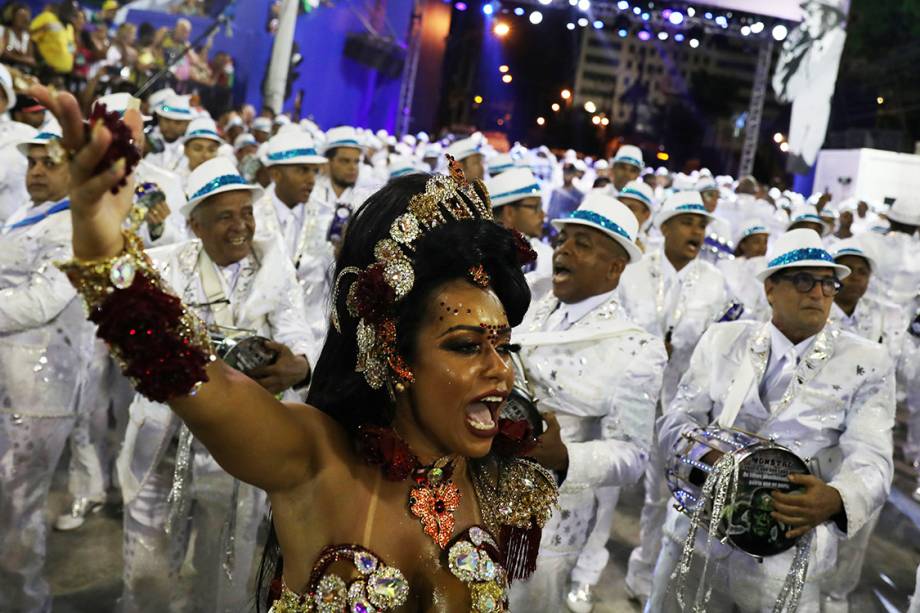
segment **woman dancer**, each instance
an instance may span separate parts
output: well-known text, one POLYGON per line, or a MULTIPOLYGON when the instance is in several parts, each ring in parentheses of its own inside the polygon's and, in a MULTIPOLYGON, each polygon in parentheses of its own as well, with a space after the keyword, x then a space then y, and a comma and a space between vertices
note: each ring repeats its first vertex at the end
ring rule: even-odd
MULTIPOLYGON (((519 237, 491 222, 491 204, 480 184, 468 184, 457 169, 449 176, 412 175, 388 184, 356 212, 337 264, 331 328, 314 372, 308 405, 283 404, 246 377, 213 358, 200 322, 169 293, 146 261, 135 238, 121 230, 131 202, 123 159, 108 165, 125 140, 121 124, 85 126, 72 96, 36 89, 32 92, 57 116, 64 129, 63 146, 71 151, 74 260, 61 266, 88 303, 90 315, 142 394, 168 403, 229 473, 268 492, 284 563, 267 576, 276 579, 271 599, 275 613, 307 611, 499 611, 505 608, 507 582, 532 572, 541 527, 550 513, 556 494, 554 477, 539 465, 514 456, 534 443, 518 425, 499 421, 498 412, 513 388, 510 329, 521 320, 530 300, 519 262, 534 255, 519 237)), ((554 418, 549 416, 540 456, 553 469, 564 473, 567 459, 554 418)), ((124 119, 139 136, 138 117, 130 111, 124 119)))

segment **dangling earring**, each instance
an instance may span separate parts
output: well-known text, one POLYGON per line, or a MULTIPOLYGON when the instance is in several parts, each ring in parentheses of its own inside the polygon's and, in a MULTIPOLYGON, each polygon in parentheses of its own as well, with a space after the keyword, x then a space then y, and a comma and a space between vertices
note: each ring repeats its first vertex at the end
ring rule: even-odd
POLYGON ((395 390, 397 394, 400 394, 406 391, 406 386, 401 382, 397 382, 395 385, 395 390))

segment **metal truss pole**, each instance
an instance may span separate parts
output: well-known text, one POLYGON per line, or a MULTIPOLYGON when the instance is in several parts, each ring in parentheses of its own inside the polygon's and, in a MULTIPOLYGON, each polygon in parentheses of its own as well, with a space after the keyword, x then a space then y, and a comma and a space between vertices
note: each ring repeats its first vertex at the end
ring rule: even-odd
POLYGON ((739 178, 752 174, 758 143, 763 109, 769 78, 769 70, 774 44, 772 38, 765 38, 760 45, 746 123, 738 174, 739 178))

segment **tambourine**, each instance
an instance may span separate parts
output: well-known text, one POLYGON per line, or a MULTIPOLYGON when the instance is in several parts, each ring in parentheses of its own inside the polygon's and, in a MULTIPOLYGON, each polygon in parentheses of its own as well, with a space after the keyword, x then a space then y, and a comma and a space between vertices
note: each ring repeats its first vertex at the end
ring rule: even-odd
POLYGON ((727 501, 715 537, 752 556, 760 558, 779 554, 793 547, 798 539, 788 539, 786 534, 792 527, 772 518, 773 504, 772 491, 789 492, 802 491, 802 487, 789 483, 788 474, 811 474, 806 463, 789 449, 765 438, 739 430, 710 427, 687 432, 675 445, 674 452, 667 462, 666 474, 669 488, 677 502, 675 509, 691 516, 702 506, 703 526, 707 528, 710 524, 711 501, 703 496, 702 485, 713 467, 701 459, 710 449, 734 455, 738 466, 737 483, 729 486, 735 488, 735 497, 727 501))
POLYGON ((278 356, 277 352, 268 348, 266 344, 269 339, 256 335, 248 335, 226 336, 211 332, 211 339, 217 356, 233 368, 247 375, 258 368, 274 363, 278 356))

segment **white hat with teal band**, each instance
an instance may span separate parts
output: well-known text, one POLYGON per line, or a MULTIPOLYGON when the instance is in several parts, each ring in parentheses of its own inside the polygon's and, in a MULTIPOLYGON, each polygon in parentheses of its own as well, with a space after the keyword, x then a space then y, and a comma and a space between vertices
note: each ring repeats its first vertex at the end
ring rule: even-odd
POLYGON ((209 117, 201 116, 194 119, 187 125, 186 132, 182 138, 183 144, 194 139, 204 139, 213 141, 222 144, 225 142, 218 132, 216 123, 209 117))
POLYGON ((836 263, 833 256, 825 249, 820 237, 813 229, 801 228, 787 231, 779 236, 772 248, 768 251, 766 267, 757 273, 756 278, 762 282, 778 271, 787 268, 804 268, 808 267, 831 268, 837 272, 837 278, 842 279, 849 275, 851 271, 848 267, 836 263))
POLYGON ((504 206, 523 199, 533 197, 542 198, 541 186, 530 170, 525 168, 514 168, 487 180, 485 184, 490 196, 491 204, 493 208, 504 206))
POLYGON ((857 238, 850 238, 841 241, 835 245, 833 255, 835 261, 840 258, 846 256, 856 256, 865 259, 868 263, 872 271, 876 271, 876 260, 868 251, 864 245, 857 238))
POLYGON ((693 190, 684 190, 675 192, 668 196, 655 218, 655 223, 659 228, 667 221, 673 217, 686 214, 694 214, 704 216, 711 220, 716 217, 708 211, 703 204, 700 192, 693 190))
POLYGON ((253 202, 260 197, 263 191, 261 187, 249 184, 239 173, 234 163, 226 157, 219 156, 201 164, 190 173, 187 184, 187 195, 188 201, 180 210, 184 216, 189 217, 195 207, 209 197, 223 192, 244 190, 252 192, 253 202))
POLYGON ((55 125, 54 127, 49 127, 42 131, 38 132, 29 139, 20 141, 16 146, 19 151, 24 155, 28 155, 29 147, 34 146, 45 146, 54 140, 60 140, 62 136, 60 128, 55 125))
POLYGON ((286 130, 277 134, 267 141, 267 149, 265 160, 267 166, 282 165, 307 164, 315 165, 327 163, 327 158, 319 154, 314 144, 312 137, 298 128, 297 130, 286 130))
POLYGON ((648 184, 641 180, 633 180, 626 184, 623 189, 619 192, 618 197, 620 199, 626 198, 636 200, 640 202, 646 206, 650 212, 654 213, 657 207, 653 190, 648 184))
POLYGON ((487 164, 489 174, 494 177, 517 167, 515 161, 509 153, 501 153, 488 159, 487 164))
POLYGON ((631 145, 622 145, 618 150, 613 160, 613 164, 624 163, 635 166, 641 169, 645 167, 642 151, 637 146, 631 145))
POLYGON ((351 126, 339 126, 330 129, 326 133, 326 140, 323 152, 324 155, 331 150, 344 147, 357 149, 363 152, 364 148, 360 136, 355 128, 351 126))
POLYGON ((591 227, 600 231, 611 238, 624 248, 629 257, 630 263, 634 263, 642 259, 642 253, 634 241, 638 231, 638 222, 635 216, 628 207, 614 198, 596 191, 587 194, 578 208, 567 217, 552 220, 551 224, 559 230, 566 225, 581 225, 591 227))
POLYGON ((155 113, 160 116, 169 119, 180 121, 190 121, 196 117, 196 113, 192 109, 190 105, 190 97, 181 95, 173 95, 164 100, 160 106, 156 108, 155 113))

